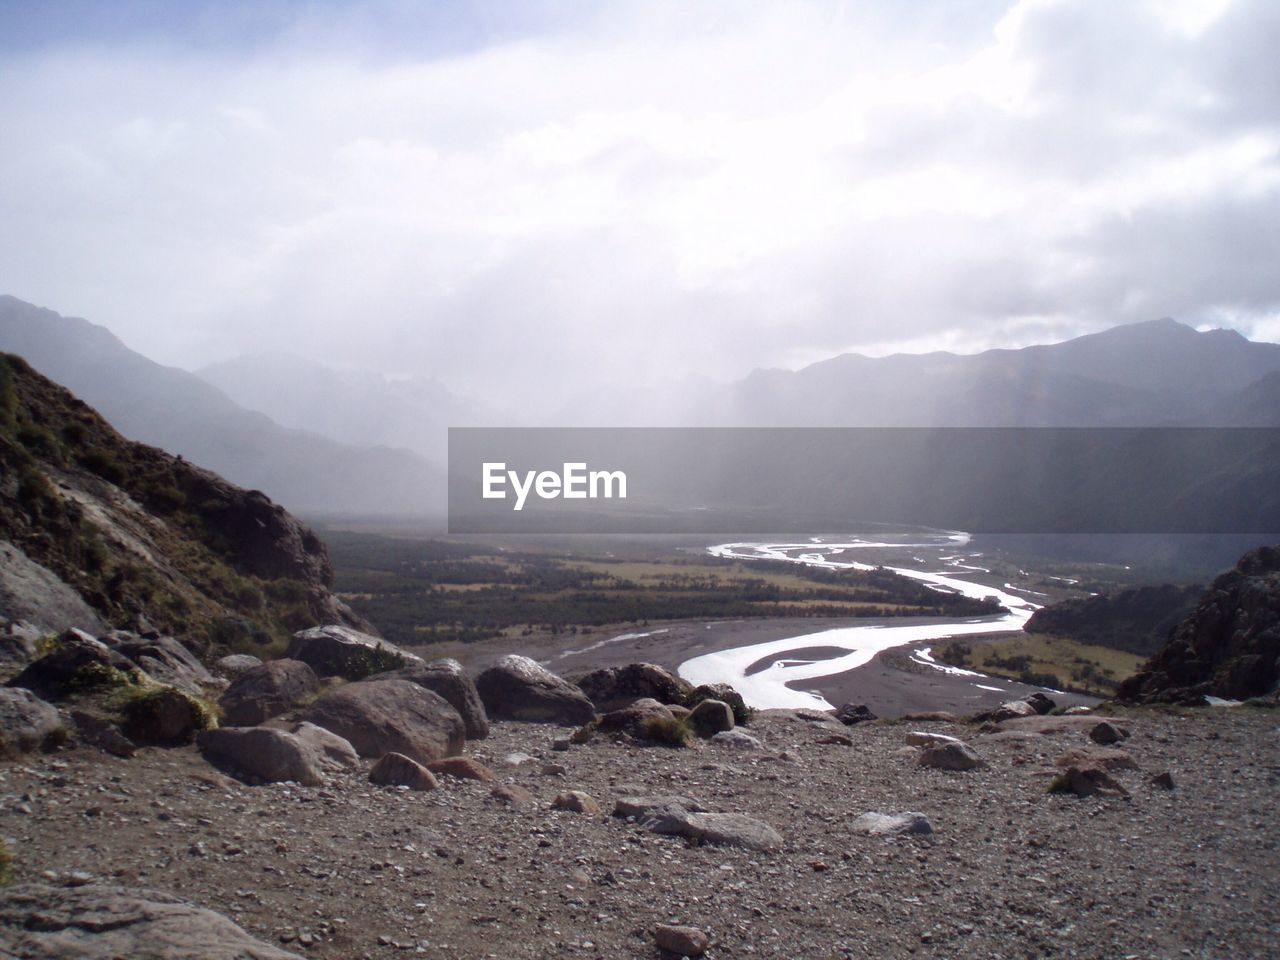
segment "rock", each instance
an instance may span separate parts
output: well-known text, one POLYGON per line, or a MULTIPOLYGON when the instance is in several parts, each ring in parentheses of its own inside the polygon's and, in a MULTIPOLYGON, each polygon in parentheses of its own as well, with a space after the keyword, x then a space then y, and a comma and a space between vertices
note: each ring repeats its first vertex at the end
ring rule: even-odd
POLYGON ((1075 705, 1067 707, 1063 713, 1066 716, 1087 716, 1092 712, 1092 708, 1085 705, 1075 705))
POLYGON ((441 659, 436 661, 411 663, 402 668, 369 676, 369 680, 398 679, 407 680, 434 692, 450 703, 462 718, 465 726, 465 736, 468 741, 486 738, 489 734, 489 723, 485 708, 471 678, 467 676, 459 662, 453 659, 441 659))
POLYGON ((1164 647, 1139 672, 1120 683, 1116 698, 1130 701, 1199 703, 1206 695, 1228 700, 1244 700, 1270 693, 1280 680, 1280 545, 1258 547, 1241 557, 1235 568, 1214 580, 1187 618, 1173 628, 1164 647))
POLYGON ((590 701, 603 713, 622 708, 640 699, 651 699, 665 705, 688 705, 694 693, 693 686, 669 670, 651 663, 634 663, 623 666, 598 669, 577 679, 576 683, 590 701))
POLYGON ((29 690, 13 688, 0 688, 0 758, 13 758, 20 754, 38 750, 50 750, 62 744, 68 736, 57 709, 39 698, 29 690))
POLYGON ((721 745, 746 750, 763 750, 763 743, 756 737, 737 729, 717 733, 711 737, 709 741, 721 745))
POLYGON ((435 790, 438 785, 436 778, 430 770, 408 757, 395 752, 389 752, 382 756, 372 767, 368 777, 370 782, 382 785, 405 786, 417 791, 435 790))
POLYGON ((198 732, 211 725, 211 719, 202 705, 188 694, 171 686, 143 693, 130 699, 123 708, 124 722, 122 727, 125 734, 136 742, 169 746, 190 743, 198 732))
POLYGON ((1107 771, 1097 766, 1079 765, 1071 765, 1065 769, 1063 773, 1054 778, 1048 789, 1053 793, 1073 793, 1082 798, 1097 794, 1126 798, 1130 795, 1125 788, 1111 777, 1107 771))
POLYGON ((289 726, 287 731, 315 752, 319 758, 321 766, 326 772, 338 773, 360 767, 359 756, 350 742, 344 738, 330 731, 309 722, 303 721, 289 726))
POLYGON ((853 831, 874 836, 932 835, 934 831, 930 822, 924 814, 916 812, 905 812, 888 814, 879 812, 867 812, 856 818, 851 826, 853 831))
POLYGON ((1101 721, 1089 730, 1089 736, 1094 742, 1105 746, 1116 743, 1128 738, 1128 732, 1107 721, 1101 721))
POLYGON ((647 829, 659 834, 683 836, 695 842, 769 852, 779 850, 784 839, 769 825, 746 815, 733 813, 705 813, 691 812, 679 807, 666 807, 649 813, 641 822, 647 829))
POLYGON ((0 608, 8 618, 31 622, 39 633, 55 633, 76 627, 90 631, 96 635, 106 628, 99 616, 77 591, 51 570, 31 558, 18 546, 7 540, 0 540, 0 608))
POLYGON ((698 703, 690 713, 689 721, 698 737, 709 738, 718 733, 733 730, 735 725, 732 708, 723 701, 708 699, 698 703))
POLYGON ((1170 771, 1164 771, 1152 776, 1149 781, 1152 787, 1164 790, 1171 790, 1175 789, 1175 782, 1170 771))
POLYGON ((996 723, 1016 718, 1037 716, 1041 715, 1034 705, 1025 700, 1008 701, 993 709, 975 714, 973 718, 974 721, 988 721, 996 723))
POLYGON ((1054 709, 1056 705, 1055 701, 1042 692, 1037 691, 1023 698, 1023 701, 1031 706, 1038 715, 1047 715, 1054 709))
POLYGON ((516 767, 533 764, 537 763, 537 758, 522 752, 513 752, 506 754, 503 758, 503 763, 508 766, 516 767))
POLYGON ((401 668, 411 663, 422 663, 421 658, 400 649, 380 638, 345 626, 331 624, 296 632, 284 655, 286 659, 302 660, 320 677, 339 676, 349 680, 361 680, 371 675, 401 668))
POLYGON ((131 670, 134 666, 129 660, 92 636, 78 629, 69 629, 59 636, 50 652, 31 663, 9 682, 9 686, 30 689, 46 699, 53 699, 117 682, 120 674, 131 670))
POLYGON ((986 766, 986 762, 967 744, 957 741, 924 747, 920 752, 918 761, 921 767, 950 771, 965 771, 986 766))
POLYGON ((284 730, 268 727, 237 728, 233 727, 204 731, 196 740, 204 756, 214 764, 265 782, 293 781, 306 786, 318 786, 324 783, 326 761, 322 752, 304 738, 284 730))
POLYGON ((695 688, 693 694, 687 704, 691 708, 703 700, 712 699, 721 701, 729 704, 734 714, 735 723, 739 725, 749 724, 751 713, 741 695, 731 685, 723 683, 702 684, 695 688))
POLYGON ((233 679, 241 673, 262 664, 261 658, 247 654, 232 654, 220 658, 215 662, 214 666, 222 675, 233 679))
POLYGON ((75 709, 69 713, 80 741, 93 745, 113 755, 124 758, 132 758, 139 747, 126 737, 117 725, 109 719, 97 713, 81 709, 75 709))
POLYGON ((0 668, 11 670, 20 669, 39 656, 39 643, 45 633, 38 627, 25 620, 5 620, 0 627, 0 668))
POLYGON ((604 714, 599 718, 597 729, 601 732, 624 732, 638 738, 647 738, 651 731, 646 727, 655 721, 661 724, 673 725, 676 721, 670 710, 664 705, 655 700, 646 698, 634 701, 630 705, 604 714))
POLYGON ((571 790, 559 793, 552 802, 552 809, 595 815, 601 813, 601 808, 598 802, 590 795, 582 791, 571 790))
POLYGON ((145 958, 159 960, 300 960, 298 955, 275 948, 252 937, 226 917, 167 893, 102 884, 57 887, 34 884, 25 884, 0 891, 0 950, 31 960, 54 960, 58 958, 145 958))
POLYGON ((163 636, 142 637, 135 633, 116 630, 103 635, 100 639, 111 648, 156 680, 197 696, 202 695, 205 688, 220 683, 194 655, 173 637, 163 636))
POLYGON ((845 703, 835 713, 835 718, 844 724, 849 726, 864 722, 876 720, 877 716, 865 705, 857 705, 850 703, 845 703))
POLYGON ((1055 760, 1055 765, 1062 767, 1076 765, 1084 767, 1099 767, 1109 770, 1138 770, 1138 765, 1131 755, 1120 749, 1097 747, 1082 747, 1066 751, 1055 760))
POLYGON ((908 745, 917 746, 932 746, 950 743, 958 743, 962 742, 957 738, 945 735, 918 731, 913 731, 906 734, 905 741, 908 745))
POLYGON ((501 803, 515 807, 529 807, 535 802, 532 794, 524 788, 517 785, 498 783, 493 786, 490 793, 491 798, 501 803))
POLYGON ((836 745, 850 747, 854 745, 853 739, 845 735, 832 733, 822 736, 814 742, 824 745, 836 745))
POLYGON ((389 752, 401 753, 422 764, 461 753, 465 740, 463 722, 456 710, 439 695, 407 680, 356 681, 330 690, 314 702, 307 712, 306 719, 348 740, 362 757, 379 758, 389 752))
POLYGON ((705 807, 686 797, 675 795, 655 795, 649 796, 636 795, 618 797, 615 801, 613 816, 641 820, 654 811, 666 808, 678 808, 691 812, 705 812, 705 807))
POLYGON ((319 689, 319 680, 310 666, 299 660, 282 659, 268 662, 241 672, 219 699, 224 721, 227 725, 256 725, 287 711, 302 697, 319 689))
POLYGON ((578 725, 590 722, 595 716, 595 707, 581 690, 527 657, 516 655, 506 655, 476 678, 476 687, 488 715, 493 718, 578 725))
POLYGON ((427 768, 433 773, 446 775, 459 779, 466 779, 484 782, 490 782, 496 779, 493 773, 488 767, 469 757, 452 757, 427 763, 427 768))
POLYGON ((654 930, 655 943, 660 949, 683 957, 696 958, 704 955, 710 943, 709 939, 704 932, 694 927, 666 925, 657 925, 654 930))

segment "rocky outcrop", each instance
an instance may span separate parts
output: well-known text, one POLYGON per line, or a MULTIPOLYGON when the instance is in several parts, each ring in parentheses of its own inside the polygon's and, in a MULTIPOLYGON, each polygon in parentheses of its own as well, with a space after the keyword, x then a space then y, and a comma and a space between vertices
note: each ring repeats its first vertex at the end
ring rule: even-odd
POLYGON ((463 719, 467 740, 483 739, 489 735, 489 724, 484 705, 471 678, 467 676, 460 663, 452 659, 441 659, 429 662, 413 662, 400 669, 372 675, 368 680, 398 679, 410 681, 436 693, 450 703, 463 719))
POLYGON ((61 960, 65 958, 145 958, 163 960, 300 960, 299 956, 276 948, 252 937, 225 916, 166 893, 106 885, 59 887, 37 884, 27 884, 0 891, 0 953, 29 960, 61 960))
POLYGON ((1116 693, 1119 700, 1199 703, 1206 696, 1240 700, 1274 693, 1280 680, 1280 545, 1261 547, 1244 555, 1233 570, 1217 578, 1203 595, 1192 613, 1173 629, 1164 647, 1136 674, 1123 682, 1116 693))
POLYGON ((671 671, 658 665, 647 663, 634 663, 622 666, 598 669, 577 679, 577 685, 594 705, 603 712, 619 709, 641 699, 651 699, 663 704, 687 705, 693 699, 694 687, 671 671))
POLYGON ((282 659, 268 662, 240 673, 219 699, 224 721, 227 725, 250 726, 259 724, 290 709, 300 698, 317 690, 319 686, 318 678, 307 664, 296 660, 282 659))
POLYGON ((156 635, 145 637, 131 631, 113 630, 99 638, 108 646, 159 682, 179 688, 193 694, 202 694, 205 688, 220 683, 189 650, 172 637, 156 635))
POLYGON ((104 622, 76 590, 52 571, 31 559, 14 544, 0 540, 0 608, 9 617, 28 620, 41 632, 59 632, 72 627, 77 627, 97 633, 106 628, 104 622))
POLYGON ((422 764, 460 754, 465 741, 465 725, 456 710, 440 696, 416 684, 403 680, 382 680, 351 683, 327 692, 312 705, 306 715, 309 721, 348 740, 362 757, 377 759, 390 752, 400 753, 422 764))
POLYGON ((338 624, 330 624, 296 632, 284 655, 286 658, 304 662, 320 677, 338 676, 350 680, 361 680, 372 675, 398 669, 409 663, 422 663, 421 658, 406 652, 374 635, 338 624))
POLYGON ((594 705, 581 690, 529 658, 518 655, 508 655, 480 674, 475 683, 487 713, 491 718, 567 724, 583 724, 591 721, 595 715, 594 705))
POLYGON ((71 629, 58 636, 51 651, 31 663, 9 682, 9 686, 32 690, 44 697, 54 699, 109 682, 114 672, 126 672, 133 668, 132 662, 97 639, 80 630, 71 629))
POLYGON ((28 689, 0 688, 0 758, 10 758, 22 753, 53 748, 65 739, 66 733, 57 709, 37 697, 28 689))

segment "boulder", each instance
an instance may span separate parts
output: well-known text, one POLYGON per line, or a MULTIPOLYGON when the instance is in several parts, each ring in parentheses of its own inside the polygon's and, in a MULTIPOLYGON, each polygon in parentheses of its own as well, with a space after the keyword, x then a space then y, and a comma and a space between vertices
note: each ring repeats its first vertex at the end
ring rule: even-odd
POLYGON ((54 699, 111 683, 118 672, 126 672, 134 668, 132 662, 97 639, 78 629, 70 629, 59 635, 51 651, 31 663, 9 682, 9 686, 29 689, 48 699, 54 699))
POLYGON ((29 690, 14 688, 0 688, 0 758, 11 758, 26 752, 51 749, 61 744, 66 738, 66 732, 57 709, 39 698, 29 690))
POLYGON ((51 570, 27 556, 25 552, 12 542, 0 539, 0 608, 8 617, 28 621, 43 632, 54 633, 75 627, 83 628, 96 634, 106 628, 98 614, 80 595, 76 590, 51 570))
POLYGON ((204 687, 220 683, 195 656, 173 637, 157 636, 146 637, 126 631, 113 630, 99 639, 157 681, 196 695, 203 694, 204 687))
POLYGON ((694 927, 659 924, 654 930, 655 942, 659 949, 678 956, 693 958, 704 956, 710 944, 709 937, 702 931, 694 927))
POLYGON ((172 686, 145 692, 128 700, 123 709, 123 732, 138 743, 172 746, 190 743, 197 733, 210 725, 211 720, 201 704, 190 695, 172 686))
POLYGON ((699 702, 690 713, 689 721, 698 737, 709 738, 716 734, 734 729, 735 725, 732 708, 723 701, 709 699, 699 702))
POLYGON ((1127 731, 1107 721, 1101 721, 1089 730, 1089 736, 1094 742, 1104 746, 1116 743, 1128 738, 1129 735, 1127 731))
POLYGON ((410 663, 422 663, 421 658, 400 649, 380 638, 345 626, 331 624, 296 632, 283 657, 305 662, 320 677, 339 676, 349 680, 362 680, 370 675, 398 669, 410 663))
POLYGON ((738 729, 715 733, 710 739, 712 743, 743 750, 763 750, 763 743, 756 737, 738 729))
POLYGON ((338 773, 359 767, 360 763, 359 755, 348 740, 328 730, 306 721, 302 721, 288 726, 287 731, 307 746, 316 752, 322 769, 330 773, 338 773))
POLYGON ((1099 767, 1109 770, 1138 770, 1138 765, 1131 755, 1121 749, 1101 747, 1081 747, 1066 751, 1055 760, 1056 766, 1065 767, 1075 765, 1086 767, 1099 767))
POLYGON ((654 833, 682 836, 694 842, 769 852, 778 850, 783 845, 783 837, 768 824, 743 814, 729 813, 695 813, 676 807, 668 807, 651 813, 641 823, 654 833))
POLYGON ((856 832, 874 836, 932 835, 934 831, 931 823, 924 814, 916 812, 884 813, 872 811, 862 814, 853 821, 851 828, 856 832))
POLYGON ((552 809, 593 815, 602 812, 599 803, 590 795, 582 791, 572 790, 559 793, 552 802, 552 809))
POLYGON ((581 690, 527 657, 516 655, 506 655, 476 678, 476 687, 489 717, 504 719, 577 725, 590 722, 595 717, 595 707, 581 690))
POLYGON ((663 704, 687 705, 694 692, 694 686, 667 669, 651 663, 633 663, 623 666, 598 669, 577 679, 576 683, 591 702, 602 712, 619 709, 639 699, 651 699, 663 704))
POLYGON ((492 787, 490 794, 491 798, 505 805, 519 808, 531 806, 534 802, 534 797, 528 790, 517 785, 498 783, 492 787))
POLYGON ((432 773, 450 776, 459 779, 465 779, 483 782, 491 782, 496 779, 494 774, 488 767, 469 757, 451 757, 429 763, 427 767, 432 773))
POLYGON ((227 725, 244 726, 257 725, 288 710, 302 697, 319 689, 319 680, 310 666, 299 660, 282 659, 267 662, 241 672, 219 699, 224 721, 227 725))
POLYGON ((296 782, 305 786, 318 786, 324 783, 327 763, 321 751, 305 739, 287 731, 269 727, 223 728, 202 732, 196 741, 206 758, 216 765, 264 782, 296 782))
POLYGON ((599 718, 598 730, 602 732, 621 731, 642 739, 645 735, 645 724, 655 720, 674 724, 675 719, 668 707, 652 699, 645 698, 636 700, 627 706, 604 714, 599 718))
POLYGON ((1042 692, 1037 691, 1023 698, 1023 701, 1030 705, 1038 715, 1047 715, 1054 709, 1056 705, 1055 701, 1042 692))
POLYGON ((1021 717, 1032 717, 1042 715, 1035 706, 1026 700, 1015 700, 1006 702, 993 709, 975 714, 973 718, 976 721, 988 721, 996 723, 1021 717))
POLYGON ((58 958, 141 958, 163 960, 300 960, 299 956, 255 939, 226 917, 172 895, 149 890, 99 884, 71 887, 25 884, 0 891, 0 951, 29 960, 54 960, 58 958))
POLYGON ((741 695, 731 685, 724 683, 714 683, 698 685, 687 703, 692 709, 700 701, 710 699, 718 700, 729 704, 734 714, 735 724, 746 725, 750 721, 751 712, 741 695))
POLYGON ((913 731, 906 734, 905 739, 906 744, 913 746, 932 746, 962 742, 957 738, 941 734, 917 731, 913 731))
POLYGON ((38 656, 39 643, 44 634, 38 627, 24 620, 6 620, 0 626, 0 669, 15 670, 20 669, 38 656))
POLYGON ((460 754, 465 740, 463 721, 456 710, 439 695, 407 680, 357 681, 331 690, 315 701, 307 712, 306 719, 348 740, 362 757, 377 759, 389 752, 401 753, 422 764, 460 754))
POLYGON ((245 671, 261 665, 263 661, 258 657, 248 654, 231 654, 218 659, 214 665, 218 672, 229 678, 234 678, 245 671))
POLYGON ((1053 780, 1048 788, 1050 793, 1072 793, 1081 797, 1088 797, 1096 794, 1124 798, 1129 796, 1128 791, 1105 770, 1098 766, 1084 765, 1071 765, 1053 780))
POLYGON ((438 785, 437 780, 430 770, 408 757, 396 752, 391 752, 383 755, 372 767, 369 774, 370 782, 381 785, 404 786, 417 791, 427 791, 436 789, 438 785))
POLYGON ((918 761, 921 767, 950 771, 965 771, 986 766, 986 762, 967 744, 957 741, 927 746, 921 749, 918 761))
POLYGON ((429 662, 413 662, 399 669, 372 675, 369 680, 399 679, 410 681, 436 693, 450 703, 464 720, 466 740, 485 739, 489 733, 488 717, 474 683, 466 674, 458 661, 453 659, 441 659, 429 662))
POLYGON ((675 795, 656 795, 650 796, 635 795, 618 797, 615 801, 613 816, 642 820, 651 812, 667 808, 678 808, 692 812, 705 812, 705 807, 686 797, 675 795))
POLYGON ((73 709, 69 713, 78 738, 83 742, 97 747, 113 755, 124 758, 129 758, 135 755, 138 748, 136 744, 124 735, 117 724, 110 718, 94 711, 82 709, 73 709))
POLYGON ((846 703, 836 710, 835 718, 846 725, 854 725, 858 723, 872 721, 878 718, 866 705, 857 705, 850 703, 846 703))

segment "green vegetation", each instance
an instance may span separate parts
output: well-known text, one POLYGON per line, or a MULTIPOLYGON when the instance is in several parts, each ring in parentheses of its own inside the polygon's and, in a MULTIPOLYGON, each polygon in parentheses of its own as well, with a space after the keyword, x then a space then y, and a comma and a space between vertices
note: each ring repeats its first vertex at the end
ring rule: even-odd
POLYGON ((526 545, 503 545, 389 537, 337 531, 326 534, 335 569, 335 586, 341 597, 397 644, 408 645, 447 641, 470 642, 498 636, 528 635, 537 632, 581 634, 609 624, 643 624, 656 620, 782 617, 979 616, 998 612, 997 604, 939 592, 888 571, 825 570, 784 563, 751 563, 666 551, 657 557, 633 558, 578 554, 526 545))
POLYGON ((1068 639, 1036 634, 1024 634, 1014 638, 985 641, 954 641, 935 647, 933 655, 942 662, 996 676, 1006 677, 1035 686, 1077 691, 1102 696, 1111 696, 1119 682, 1139 669, 1144 660, 1138 655, 1105 647, 1083 644, 1068 639))
POLYGON ((644 739, 672 747, 686 747, 694 740, 694 733, 689 721, 682 717, 653 716, 644 719, 639 725, 638 733, 644 739))

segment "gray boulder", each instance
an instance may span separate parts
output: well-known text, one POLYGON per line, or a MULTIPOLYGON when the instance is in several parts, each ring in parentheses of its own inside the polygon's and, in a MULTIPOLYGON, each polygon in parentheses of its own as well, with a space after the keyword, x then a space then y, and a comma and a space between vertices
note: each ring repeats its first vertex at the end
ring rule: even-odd
POLYGON ((682 836, 695 842, 763 851, 775 851, 783 845, 783 839, 779 833, 766 823, 742 814, 728 813, 703 813, 691 812, 678 807, 667 807, 653 813, 641 823, 654 833, 682 836))
POLYGON ((441 659, 436 661, 411 663, 403 668, 369 676, 369 680, 399 679, 410 681, 436 693, 450 703, 463 719, 467 740, 483 739, 489 735, 489 724, 484 705, 471 678, 467 676, 459 662, 453 659, 441 659))
POLYGON ((627 706, 604 714, 600 717, 598 729, 603 732, 620 731, 636 737, 646 736, 645 724, 655 720, 674 723, 675 717, 667 706, 649 698, 636 700, 627 706))
POLYGON ((593 704, 581 690, 527 657, 516 655, 506 655, 476 678, 476 687, 488 715, 493 718, 524 721, 569 724, 582 724, 590 722, 596 716, 593 704))
POLYGON ((856 832, 874 836, 932 835, 934 831, 930 822, 924 814, 916 812, 906 812, 889 814, 877 812, 867 812, 855 819, 850 827, 856 832))
POLYGON ((576 684, 598 709, 605 712, 622 708, 640 699, 651 699, 663 704, 685 705, 692 697, 695 687, 671 671, 652 663, 632 663, 625 666, 602 668, 578 678, 576 684))
POLYGON ((258 657, 248 654, 232 654, 220 658, 215 662, 215 666, 219 673, 226 677, 233 678, 247 670, 260 665, 263 661, 258 657))
POLYGON ((284 659, 270 661, 244 671, 235 678, 219 700, 225 724, 241 726, 257 725, 288 710, 302 697, 319 689, 319 681, 312 669, 302 661, 284 659))
POLYGON ((264 782, 292 781, 307 786, 319 786, 325 782, 325 763, 320 752, 305 740, 287 731, 268 727, 222 728, 202 732, 196 741, 206 758, 216 765, 264 782))
POLYGON ((130 671, 135 664, 94 637, 78 629, 69 629, 59 636, 50 652, 31 663, 9 682, 9 686, 30 689, 48 699, 57 699, 63 696, 100 685, 110 676, 112 670, 130 671))
POLYGON ((337 734, 306 721, 302 721, 288 727, 287 731, 316 752, 322 768, 327 772, 338 773, 360 767, 360 757, 350 742, 337 734))
POLYGON ((734 729, 714 734, 710 739, 712 743, 744 750, 763 750, 763 744, 758 738, 741 730, 734 729))
POLYGON ((723 701, 709 699, 699 702, 690 713, 689 720, 698 736, 706 738, 734 729, 735 725, 732 708, 723 701))
POLYGON ((29 558, 26 553, 10 541, 0 539, 0 607, 7 617, 29 621, 43 632, 54 633, 77 627, 97 634, 106 629, 106 625, 75 589, 60 578, 54 572, 29 558))
POLYGON ((362 757, 377 759, 390 752, 401 753, 422 764, 461 753, 465 740, 465 727, 457 711, 438 694, 406 680, 357 681, 331 690, 318 699, 307 712, 306 719, 348 740, 362 757))
POLYGON ((743 725, 748 723, 751 713, 742 696, 730 685, 725 683, 702 684, 696 687, 687 704, 692 708, 700 701, 711 699, 718 700, 729 704, 734 714, 735 723, 743 725))
POLYGON ((379 637, 344 626, 331 624, 296 632, 283 657, 306 662, 319 677, 339 676, 351 680, 361 680, 371 675, 402 667, 410 663, 422 663, 421 658, 402 650, 379 637))
POLYGON ((691 812, 705 812, 705 807, 685 797, 676 795, 657 795, 649 796, 636 795, 618 797, 615 801, 613 816, 642 820, 651 812, 668 808, 679 808, 691 812))
POLYGON ((0 669, 14 670, 19 669, 38 657, 38 644, 44 633, 35 625, 27 621, 19 620, 4 621, 0 628, 0 669))
POLYGON ((0 954, 34 960, 61 960, 65 958, 143 958, 161 960, 301 960, 298 956, 255 939, 225 916, 166 893, 107 885, 68 887, 26 884, 0 891, 0 954))
POLYGON ((108 646, 159 682, 199 695, 203 693, 205 687, 220 683, 191 652, 173 637, 161 636, 145 637, 126 631, 112 631, 99 638, 108 646))
POLYGON ((951 771, 965 771, 986 766, 986 762, 967 744, 957 741, 926 746, 921 749, 918 761, 922 767, 951 771))
POLYGON ((0 688, 0 757, 12 757, 22 753, 53 748, 65 739, 66 733, 57 709, 26 689, 0 688))

